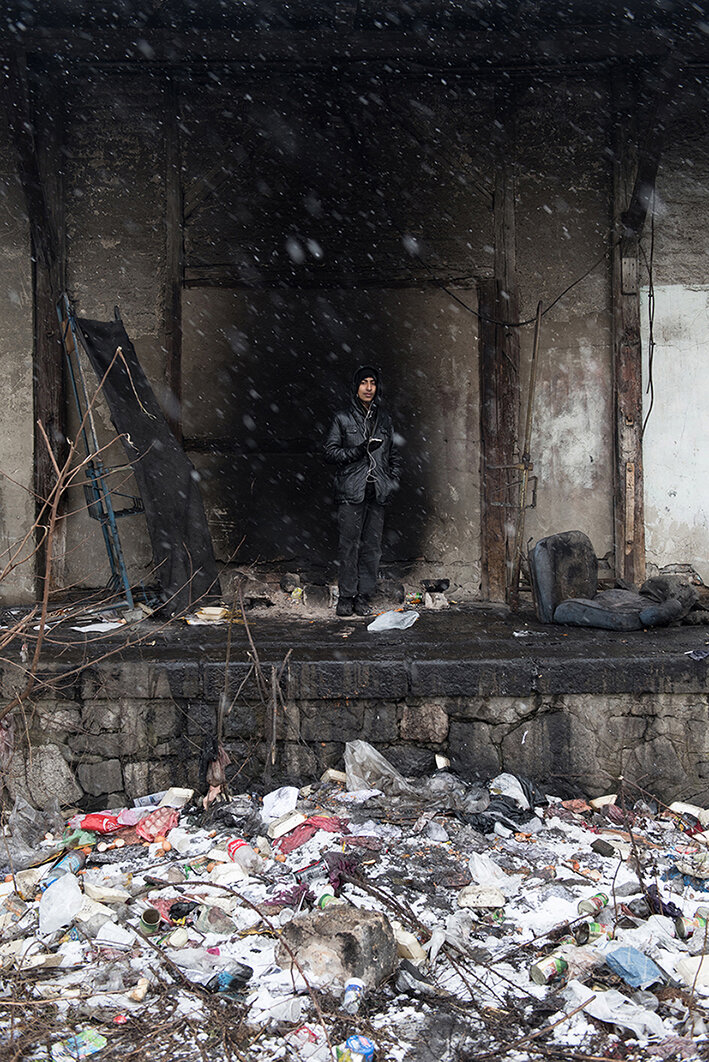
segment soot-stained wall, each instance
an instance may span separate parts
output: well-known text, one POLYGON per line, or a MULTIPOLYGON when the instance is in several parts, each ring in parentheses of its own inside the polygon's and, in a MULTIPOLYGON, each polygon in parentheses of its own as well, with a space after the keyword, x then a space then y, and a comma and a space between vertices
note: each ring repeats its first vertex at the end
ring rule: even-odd
MULTIPOLYGON (((448 575, 475 595, 480 583, 480 469, 476 279, 492 275, 494 258, 495 86, 490 80, 462 86, 421 77, 234 76, 217 70, 199 79, 178 78, 181 181, 185 205, 182 375, 185 445, 199 472, 219 560, 250 561, 331 561, 335 552, 330 471, 319 456, 323 433, 358 363, 379 363, 402 442, 405 470, 402 489, 390 509, 385 560, 417 563, 426 573, 448 575)), ((536 509, 527 514, 529 538, 575 527, 588 532, 599 556, 612 546, 612 353, 609 238, 612 199, 610 98, 606 79, 534 79, 516 95, 517 119, 507 147, 515 185, 517 271, 521 319, 532 317, 538 298, 548 305, 578 277, 584 278, 544 315, 532 450, 539 486, 536 509)), ((116 303, 161 403, 173 415, 165 337, 168 85, 162 72, 83 67, 62 84, 68 288, 82 316, 109 318, 116 303)), ((12 401, 21 404, 22 430, 4 438, 3 467, 31 483, 30 342, 32 321, 26 226, 8 146, 2 267, 12 296, 3 340, 14 349, 12 401)), ((71 499, 63 580, 68 585, 101 585, 109 574, 98 527, 80 512, 84 497, 76 490, 71 499)), ((149 579, 152 551, 139 517, 120 525, 131 577, 149 579)), ((27 496, 4 483, 6 539, 16 539, 31 517, 27 496)), ((532 328, 521 329, 521 397, 525 404, 532 328)), ((670 151, 660 178, 672 186, 681 163, 670 151)), ((684 269, 680 252, 665 257, 668 283, 684 269)), ((107 415, 99 410, 96 421, 103 443, 114 434, 107 415)), ((684 217, 692 199, 679 195, 667 219, 684 217)), ((123 464, 123 451, 116 446, 108 463, 123 464)), ((664 233, 680 231, 679 221, 667 221, 664 233)))
MULTIPOLYGON (((384 561, 413 562, 424 572, 447 575, 475 595, 480 583, 480 518, 478 364, 475 276, 492 268, 492 214, 485 151, 471 131, 483 121, 477 95, 410 86, 393 100, 365 87, 363 104, 350 86, 283 78, 257 85, 183 84, 180 98, 181 178, 186 202, 182 425, 186 448, 198 471, 219 561, 307 562, 334 576, 335 532, 331 479, 320 450, 329 420, 346 399, 352 370, 366 360, 381 367, 404 458, 402 489, 389 510, 384 561)), ((80 315, 107 317, 116 303, 164 408, 175 409, 165 385, 167 356, 161 347, 165 257, 165 84, 113 74, 107 82, 94 77, 73 96, 68 117, 67 206, 69 285, 80 315)), ((81 512, 82 496, 77 490, 72 497, 64 578, 73 584, 96 585, 108 575, 98 528, 81 512)), ((120 523, 131 577, 150 578, 150 549, 140 517, 120 523)), ((112 437, 108 416, 98 413, 100 440, 112 437)), ((123 464, 120 446, 107 451, 108 464, 123 464)))
POLYGON ((3 411, 0 434, 0 602, 25 601, 34 597, 33 535, 26 539, 34 520, 33 469, 34 426, 32 368, 32 286, 29 233, 22 192, 18 179, 15 158, 4 115, 0 119, 0 298, 2 325, 0 329, 0 401, 3 411))
MULTIPOLYGON (((602 80, 581 82, 575 79, 535 83, 520 101, 517 130, 517 260, 523 320, 534 316, 538 299, 547 307, 567 286, 593 266, 592 272, 544 315, 541 325, 531 453, 539 483, 536 508, 527 513, 526 532, 535 541, 547 535, 577 528, 589 535, 597 555, 604 556, 613 546, 613 455, 612 352, 609 257, 612 191, 610 111, 609 85, 602 80)), ((525 410, 533 328, 522 329, 522 405, 525 410)))

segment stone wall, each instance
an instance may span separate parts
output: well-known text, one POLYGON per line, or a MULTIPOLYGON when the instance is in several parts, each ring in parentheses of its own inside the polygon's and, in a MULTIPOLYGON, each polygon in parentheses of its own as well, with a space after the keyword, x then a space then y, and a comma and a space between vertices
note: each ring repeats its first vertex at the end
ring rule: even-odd
MULTIPOLYGON (((315 780, 327 766, 341 768, 345 741, 363 738, 377 747, 406 773, 434 770, 434 752, 446 754, 462 777, 483 779, 506 769, 527 776, 563 796, 596 795, 617 789, 620 776, 667 801, 678 798, 704 803, 709 799, 709 696, 705 693, 674 693, 440 697, 286 699, 286 710, 277 717, 277 755, 272 784, 289 779, 301 784, 315 780)), ((61 690, 27 708, 22 725, 16 719, 15 736, 17 747, 4 781, 10 799, 21 793, 37 804, 57 795, 61 803, 90 809, 116 806, 173 784, 201 788, 200 757, 207 738, 214 733, 217 703, 223 680, 223 667, 207 662, 187 666, 137 663, 128 666, 113 662, 93 665, 65 680, 61 690), (23 747, 23 727, 31 742, 23 747)), ((233 763, 228 771, 237 792, 263 782, 266 718, 263 706, 248 686, 227 720, 224 743, 233 763)), ((6 673, 5 688, 13 686, 6 673)))

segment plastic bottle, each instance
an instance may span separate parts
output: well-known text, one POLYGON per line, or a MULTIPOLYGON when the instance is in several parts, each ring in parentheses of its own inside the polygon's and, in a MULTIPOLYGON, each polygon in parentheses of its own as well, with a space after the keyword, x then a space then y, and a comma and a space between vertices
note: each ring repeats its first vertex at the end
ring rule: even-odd
POLYGON ((230 859, 248 873, 255 873, 263 868, 263 860, 247 841, 241 838, 235 838, 230 840, 227 846, 227 851, 230 859))
POLYGON ((62 876, 70 873, 75 874, 86 865, 86 855, 83 851, 73 850, 66 853, 51 869, 48 875, 40 884, 42 889, 46 889, 62 876))
POLYGON ((253 975, 253 968, 236 961, 217 974, 208 982, 206 987, 209 991, 226 993, 233 992, 243 989, 253 975))
POLYGON ((345 983, 342 1009, 348 1013, 353 1015, 357 1013, 366 987, 364 981, 358 978, 351 978, 345 983))
POLYGON ((341 898, 336 897, 331 886, 327 886, 317 892, 316 897, 316 906, 321 909, 323 909, 331 904, 338 905, 343 905, 348 902, 341 898))

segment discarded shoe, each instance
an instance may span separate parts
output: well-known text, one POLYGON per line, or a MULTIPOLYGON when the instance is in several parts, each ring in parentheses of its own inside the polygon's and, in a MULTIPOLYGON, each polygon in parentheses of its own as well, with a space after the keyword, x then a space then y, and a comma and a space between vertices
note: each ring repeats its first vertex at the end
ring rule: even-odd
POLYGON ((362 596, 356 596, 354 603, 354 613, 359 616, 363 617, 371 615, 372 611, 371 605, 366 597, 362 596))
POLYGON ((352 617, 354 610, 354 602, 353 598, 339 598, 336 607, 336 615, 339 617, 352 617))

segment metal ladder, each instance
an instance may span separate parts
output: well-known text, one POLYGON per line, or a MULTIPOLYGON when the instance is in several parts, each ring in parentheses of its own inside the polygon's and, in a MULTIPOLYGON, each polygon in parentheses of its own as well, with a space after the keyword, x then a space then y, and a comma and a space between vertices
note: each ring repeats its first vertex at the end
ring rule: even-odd
POLYGON ((64 292, 57 305, 62 343, 74 400, 81 427, 81 433, 87 457, 84 491, 88 515, 100 524, 111 570, 108 588, 117 593, 123 592, 127 607, 134 608, 134 599, 123 555, 117 523, 118 518, 144 513, 142 498, 110 489, 107 482, 109 477, 119 471, 125 471, 125 467, 111 468, 104 465, 100 458, 100 448, 80 353, 84 346, 68 296, 64 292), (133 504, 120 510, 114 509, 112 497, 128 499, 133 504))

